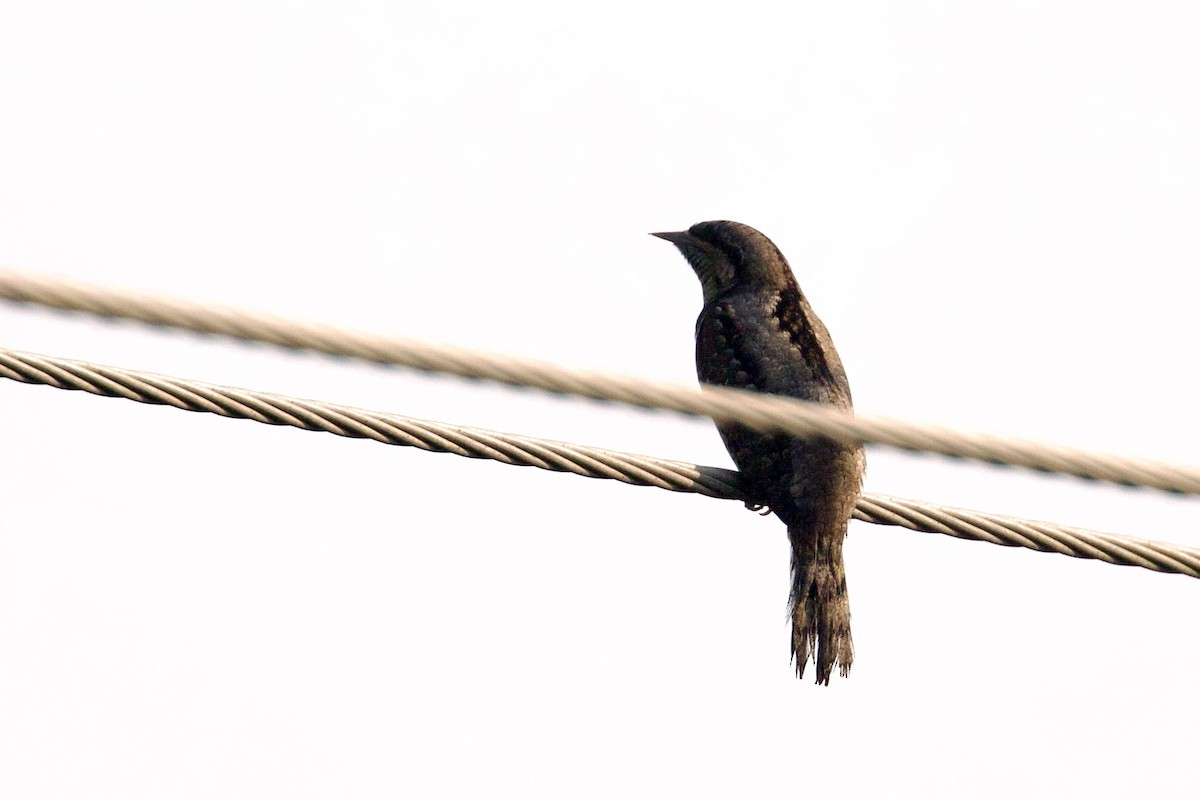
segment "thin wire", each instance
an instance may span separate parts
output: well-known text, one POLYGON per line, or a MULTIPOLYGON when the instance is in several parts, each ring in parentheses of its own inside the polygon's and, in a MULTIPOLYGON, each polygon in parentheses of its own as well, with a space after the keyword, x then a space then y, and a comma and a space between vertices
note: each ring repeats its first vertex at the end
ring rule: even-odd
MULTIPOLYGON (((692 492, 716 498, 746 501, 735 471, 479 429, 451 425, 243 389, 217 386, 147 373, 22 352, 0 349, 0 377, 25 383, 37 384, 276 425, 283 425, 476 458, 682 492, 692 492)), ((868 493, 860 499, 854 518, 868 522, 1054 553, 1200 578, 1200 549, 941 506, 868 493)))
POLYGON ((1200 469, 979 434, 961 433, 940 427, 849 415, 837 410, 789 398, 720 387, 705 387, 703 393, 692 388, 615 375, 571 370, 543 362, 511 358, 411 340, 384 337, 259 314, 110 289, 0 269, 0 298, 236 338, 508 384, 708 417, 721 422, 736 422, 757 431, 886 445, 910 451, 921 451, 1135 486, 1144 486, 1177 493, 1200 494, 1200 469))

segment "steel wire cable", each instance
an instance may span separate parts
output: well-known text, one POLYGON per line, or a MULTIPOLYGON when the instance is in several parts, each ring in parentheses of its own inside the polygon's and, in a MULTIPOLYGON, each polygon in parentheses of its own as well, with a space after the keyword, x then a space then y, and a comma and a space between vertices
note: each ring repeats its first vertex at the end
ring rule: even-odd
MULTIPOLYGON (((479 429, 457 426, 268 393, 206 384, 159 375, 22 352, 0 349, 0 377, 25 383, 36 384, 276 425, 282 425, 446 453, 671 490, 745 502, 736 471, 479 429)), ((1200 549, 1041 522, 1030 521, 867 493, 860 499, 854 515, 858 520, 963 538, 1196 577, 1200 577, 1200 549)))
POLYGON ((1177 493, 1200 494, 1200 468, 1084 451, 989 435, 962 433, 942 427, 863 417, 785 397, 710 386, 703 390, 623 376, 566 369, 546 362, 500 356, 412 340, 385 337, 243 311, 106 288, 0 269, 0 298, 152 324, 407 367, 591 398, 709 417, 721 422, 736 422, 762 432, 825 437, 848 442, 862 442, 1063 474, 1131 486, 1144 486, 1177 493))

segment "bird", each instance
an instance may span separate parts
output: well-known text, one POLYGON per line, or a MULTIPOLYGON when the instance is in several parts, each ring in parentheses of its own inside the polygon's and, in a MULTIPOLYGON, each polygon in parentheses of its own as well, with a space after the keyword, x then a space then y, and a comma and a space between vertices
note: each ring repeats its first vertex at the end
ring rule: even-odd
MULTIPOLYGON (((682 231, 651 234, 674 244, 700 280, 704 305, 696 323, 696 365, 700 383, 788 396, 845 410, 853 409, 849 382, 830 335, 804 296, 784 255, 768 237, 748 225, 730 221, 706 221, 682 231)), ((848 523, 861 490, 866 458, 861 444, 756 432, 733 423, 717 423, 718 431, 740 474, 749 509, 775 514, 786 526, 791 549, 791 589, 789 607, 792 625, 791 653, 800 679, 810 658, 815 665, 816 683, 827 685, 835 668, 846 678, 854 658, 843 549, 848 523)))

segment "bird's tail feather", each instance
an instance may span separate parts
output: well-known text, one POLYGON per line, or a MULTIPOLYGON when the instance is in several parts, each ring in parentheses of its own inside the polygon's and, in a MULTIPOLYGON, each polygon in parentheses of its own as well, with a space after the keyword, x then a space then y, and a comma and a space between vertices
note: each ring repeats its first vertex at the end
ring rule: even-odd
POLYGON ((815 662, 817 683, 827 685, 835 666, 843 677, 847 676, 853 660, 849 602, 842 551, 845 529, 833 536, 812 537, 795 528, 788 528, 793 550, 792 567, 793 586, 791 599, 792 633, 792 653, 798 676, 802 677, 810 657, 815 662))

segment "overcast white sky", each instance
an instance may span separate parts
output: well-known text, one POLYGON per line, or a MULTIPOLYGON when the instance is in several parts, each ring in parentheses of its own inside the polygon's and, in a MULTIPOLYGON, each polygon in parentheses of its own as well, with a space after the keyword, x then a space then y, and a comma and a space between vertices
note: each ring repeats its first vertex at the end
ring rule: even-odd
MULTIPOLYGON (((751 223, 776 240, 840 347, 860 411, 1192 463, 1200 462, 1195 358, 1200 172, 1199 12, 1184 3, 640 3, 577 8, 549 3, 0 3, 0 263, 24 269, 666 380, 694 382, 691 337, 700 288, 674 248, 645 234, 720 217, 751 223)), ((1190 579, 853 523, 847 547, 857 658, 852 676, 827 688, 795 680, 787 659, 787 549, 782 524, 725 503, 0 381, 3 435, 0 457, 0 778, 9 797, 1184 797, 1193 793, 1200 691, 1200 583, 1190 579)), ((702 463, 729 465, 712 425, 0 304, 1 346, 702 463)), ((1198 545, 1200 502, 871 449, 867 490, 1198 545)))

